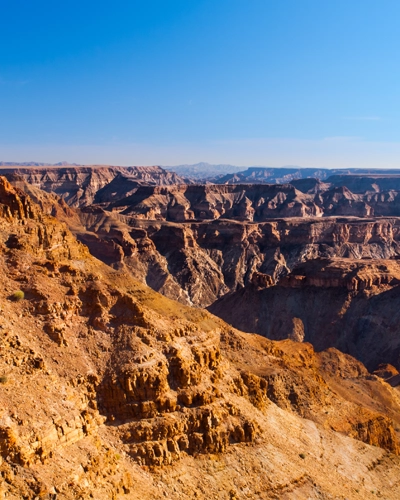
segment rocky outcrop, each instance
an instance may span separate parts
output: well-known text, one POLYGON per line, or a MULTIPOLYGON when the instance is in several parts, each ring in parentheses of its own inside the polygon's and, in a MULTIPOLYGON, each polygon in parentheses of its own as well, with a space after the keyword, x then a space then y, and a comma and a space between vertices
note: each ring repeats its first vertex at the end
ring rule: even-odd
MULTIPOLYGON (((333 349, 316 353, 310 344, 287 341, 272 343, 255 335, 251 343, 244 348, 241 336, 232 332, 228 335, 222 337, 224 351, 230 360, 242 366, 240 383, 236 382, 238 390, 243 386, 251 387, 251 394, 255 395, 255 401, 262 394, 286 411, 291 411, 303 417, 317 421, 322 425, 350 435, 365 442, 376 445, 377 443, 397 453, 399 450, 396 433, 391 421, 393 419, 397 428, 400 418, 396 408, 388 415, 384 416, 377 411, 377 407, 384 403, 388 395, 387 390, 391 395, 393 390, 384 383, 371 395, 371 377, 363 365, 351 357, 333 349)), ((393 392, 393 396, 397 401, 397 397, 393 392)))
POLYGON ((252 276, 251 281, 252 285, 253 285, 258 288, 267 288, 274 285, 275 284, 274 279, 270 275, 257 272, 254 272, 252 276))

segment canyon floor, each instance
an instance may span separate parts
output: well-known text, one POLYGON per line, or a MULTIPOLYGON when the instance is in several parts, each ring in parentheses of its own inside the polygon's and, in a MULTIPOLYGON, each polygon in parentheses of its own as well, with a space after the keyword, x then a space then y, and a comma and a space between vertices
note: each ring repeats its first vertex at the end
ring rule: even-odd
POLYGON ((272 186, 200 186, 186 183, 157 167, 127 171, 116 167, 43 169, 4 169, 9 181, 0 176, 0 383, 0 490, 4 498, 95 499, 203 498, 228 499, 400 499, 400 420, 398 302, 400 241, 396 183, 386 190, 386 177, 352 181, 352 192, 341 179, 272 186))

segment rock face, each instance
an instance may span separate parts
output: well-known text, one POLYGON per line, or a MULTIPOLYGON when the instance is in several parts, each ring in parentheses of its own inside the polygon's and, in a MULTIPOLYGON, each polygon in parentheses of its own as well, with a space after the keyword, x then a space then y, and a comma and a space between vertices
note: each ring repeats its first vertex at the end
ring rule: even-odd
POLYGON ((3 168, 2 172, 12 180, 14 175, 40 189, 60 195, 72 207, 84 207, 96 203, 107 209, 141 219, 179 222, 224 219, 261 222, 274 218, 338 216, 370 217, 375 216, 400 216, 400 175, 335 175, 322 182, 317 179, 290 179, 290 184, 190 185, 187 180, 159 167, 48 167, 32 168, 23 167, 18 168, 3 168))
POLYGON ((81 241, 88 245, 92 254, 117 269, 121 269, 165 295, 186 304, 208 306, 224 295, 250 283, 254 273, 269 275, 276 282, 301 262, 321 257, 370 258, 374 259, 393 258, 399 255, 399 218, 343 218, 285 219, 257 223, 220 220, 199 222, 173 223, 162 221, 148 221, 105 210, 99 206, 87 207, 81 210, 69 208, 63 200, 54 195, 48 194, 20 180, 14 180, 13 184, 25 190, 45 212, 65 221, 81 241))
MULTIPOLYGON (((310 187, 311 182, 298 181, 291 184, 273 185, 269 184, 261 185, 184 185, 164 187, 154 186, 144 186, 128 193, 126 197, 122 197, 122 192, 112 200, 98 197, 96 201, 105 203, 105 208, 133 217, 150 220, 164 220, 176 222, 223 219, 260 222, 277 218, 344 216, 362 217, 381 216, 400 216, 400 200, 397 178, 391 179, 392 186, 390 190, 379 190, 379 179, 365 180, 367 186, 372 183, 374 189, 354 193, 346 186, 347 176, 339 177, 338 184, 318 183, 310 187)), ((349 185, 356 184, 350 175, 349 185)), ((361 179, 355 179, 362 185, 361 179)), ((390 179, 383 178, 387 181, 389 185, 390 179)))
POLYGON ((400 266, 397 260, 387 260, 317 259, 297 266, 290 274, 283 278, 273 287, 261 289, 251 285, 224 297, 212 305, 208 309, 236 327, 248 331, 256 332, 272 339, 290 338, 293 331, 293 321, 298 318, 304 327, 304 340, 312 343, 317 350, 336 347, 357 357, 371 370, 377 369, 380 363, 389 363, 400 369, 400 341, 397 332, 400 319, 397 306, 400 289, 400 266))
POLYGON ((400 473, 399 448, 396 430, 400 404, 395 390, 382 379, 370 375, 361 363, 334 350, 316 354, 310 345, 291 341, 276 343, 263 338, 238 332, 207 312, 175 303, 93 258, 86 247, 76 241, 65 225, 46 215, 30 198, 0 177, 0 343, 0 488, 4 498, 144 498, 253 498, 317 497, 326 499, 346 494, 348 498, 374 498, 373 487, 392 500, 400 495, 398 479, 400 473))
POLYGON ((400 175, 400 170, 392 169, 387 170, 381 169, 322 169, 295 167, 282 167, 278 168, 266 167, 250 167, 246 169, 231 165, 211 165, 207 163, 200 163, 193 165, 181 165, 167 168, 184 177, 193 179, 200 183, 239 184, 250 184, 257 183, 280 184, 300 180, 309 180, 314 179, 325 180, 329 177, 335 175, 341 176, 346 175, 368 176, 375 175, 379 176, 386 175, 391 176, 396 175, 400 175))
POLYGON ((91 205, 94 201, 96 194, 111 184, 111 198, 115 195, 115 191, 122 190, 119 196, 123 197, 127 196, 126 189, 131 190, 143 184, 150 185, 176 184, 184 181, 172 172, 168 172, 159 167, 140 167, 84 166, 64 166, 62 167, 46 167, 34 168, 18 167, 1 169, 1 174, 6 176, 11 180, 22 180, 39 189, 56 194, 63 198, 70 206, 74 207, 91 205))
POLYGON ((28 168, 3 169, 15 185, 25 190, 41 205, 42 209, 66 222, 77 237, 88 246, 95 256, 117 269, 123 269, 137 279, 169 297, 189 305, 208 306, 224 295, 250 283, 255 272, 268 275, 276 282, 301 262, 321 257, 388 258, 399 256, 399 234, 398 177, 385 175, 335 175, 322 182, 318 179, 307 178, 291 180, 292 184, 276 185, 187 185, 174 174, 157 167, 92 167, 28 168), (52 192, 47 197, 39 188, 52 192), (53 192, 61 195, 63 199, 56 198, 53 192), (68 210, 66 202, 73 207, 68 210))
POLYGON ((275 282, 287 274, 299 263, 321 257, 370 258, 374 259, 393 258, 400 255, 400 220, 396 218, 384 219, 314 219, 305 221, 301 219, 272 221, 258 224, 220 220, 209 222, 179 224, 163 222, 143 221, 98 209, 88 209, 80 214, 83 228, 76 232, 79 239, 88 245, 94 255, 116 268, 124 269, 136 278, 169 297, 187 304, 207 306, 225 294, 251 283, 254 273, 270 275, 275 282))

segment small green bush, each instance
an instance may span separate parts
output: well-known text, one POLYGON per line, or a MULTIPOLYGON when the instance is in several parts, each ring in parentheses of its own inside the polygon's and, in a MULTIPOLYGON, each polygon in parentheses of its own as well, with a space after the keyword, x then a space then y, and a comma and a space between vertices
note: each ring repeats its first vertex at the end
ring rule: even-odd
POLYGON ((7 383, 8 379, 6 375, 1 375, 0 378, 0 384, 4 384, 7 383))
POLYGON ((11 297, 13 301, 19 301, 23 300, 25 296, 23 291, 19 290, 15 292, 14 292, 11 297))
POLYGON ((300 453, 299 456, 300 458, 305 459, 306 457, 307 456, 303 453, 300 453))

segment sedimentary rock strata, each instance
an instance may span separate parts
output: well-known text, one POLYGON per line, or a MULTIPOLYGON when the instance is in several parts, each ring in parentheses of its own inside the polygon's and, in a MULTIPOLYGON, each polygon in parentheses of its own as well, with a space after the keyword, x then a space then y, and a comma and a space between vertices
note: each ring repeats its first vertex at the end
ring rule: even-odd
POLYGON ((159 167, 124 167, 102 166, 65 166, 61 167, 41 167, 37 168, 25 167, 1 168, 1 174, 13 179, 22 180, 39 189, 59 195, 71 206, 75 207, 93 204, 96 196, 100 199, 104 198, 110 201, 115 197, 115 192, 119 192, 119 196, 128 196, 131 190, 135 190, 144 183, 148 185, 166 185, 184 182, 180 177, 159 167))
POLYGON ((210 310, 238 328, 259 333, 273 339, 290 338, 294 329, 293 320, 300 321, 303 326, 303 339, 313 344, 317 350, 335 347, 356 357, 365 363, 370 370, 376 369, 380 363, 392 363, 396 368, 400 367, 400 346, 397 332, 400 319, 397 304, 400 291, 400 266, 397 260, 316 259, 299 265, 289 274, 272 287, 258 288, 251 284, 240 290, 224 297, 211 306, 210 310))
POLYGON ((6 169, 14 185, 24 189, 47 212, 66 222, 70 228, 95 256, 117 269, 123 269, 155 290, 186 304, 208 306, 224 295, 250 283, 255 272, 270 276, 275 282, 287 274, 299 263, 320 257, 389 258, 399 255, 398 188, 397 177, 382 175, 335 175, 323 182, 316 179, 299 179, 283 185, 189 185, 173 174, 157 167, 99 167, 25 168, 6 169), (39 188, 59 194, 62 198, 42 192, 39 188), (69 209, 64 200, 75 207, 69 209))
POLYGON ((385 259, 400 256, 400 223, 398 218, 369 220, 329 218, 308 220, 296 219, 273 221, 262 223, 243 223, 221 220, 211 222, 178 224, 151 221, 142 221, 99 210, 88 210, 81 214, 83 227, 77 231, 78 238, 86 244, 94 255, 114 267, 124 269, 156 290, 183 303, 207 306, 222 296, 250 283, 255 272, 268 275, 275 281, 286 275, 299 263, 320 257, 371 258, 385 259))
POLYGON ((221 218, 236 220, 261 222, 273 218, 292 217, 351 216, 361 217, 382 216, 400 216, 399 196, 400 175, 333 175, 323 182, 312 178, 282 180, 282 184, 203 184, 191 185, 189 181, 159 167, 74 167, 24 167, 2 168, 2 173, 12 179, 17 177, 40 189, 60 195, 71 206, 82 207, 97 203, 110 210, 143 219, 182 222, 190 220, 213 220, 221 218))

